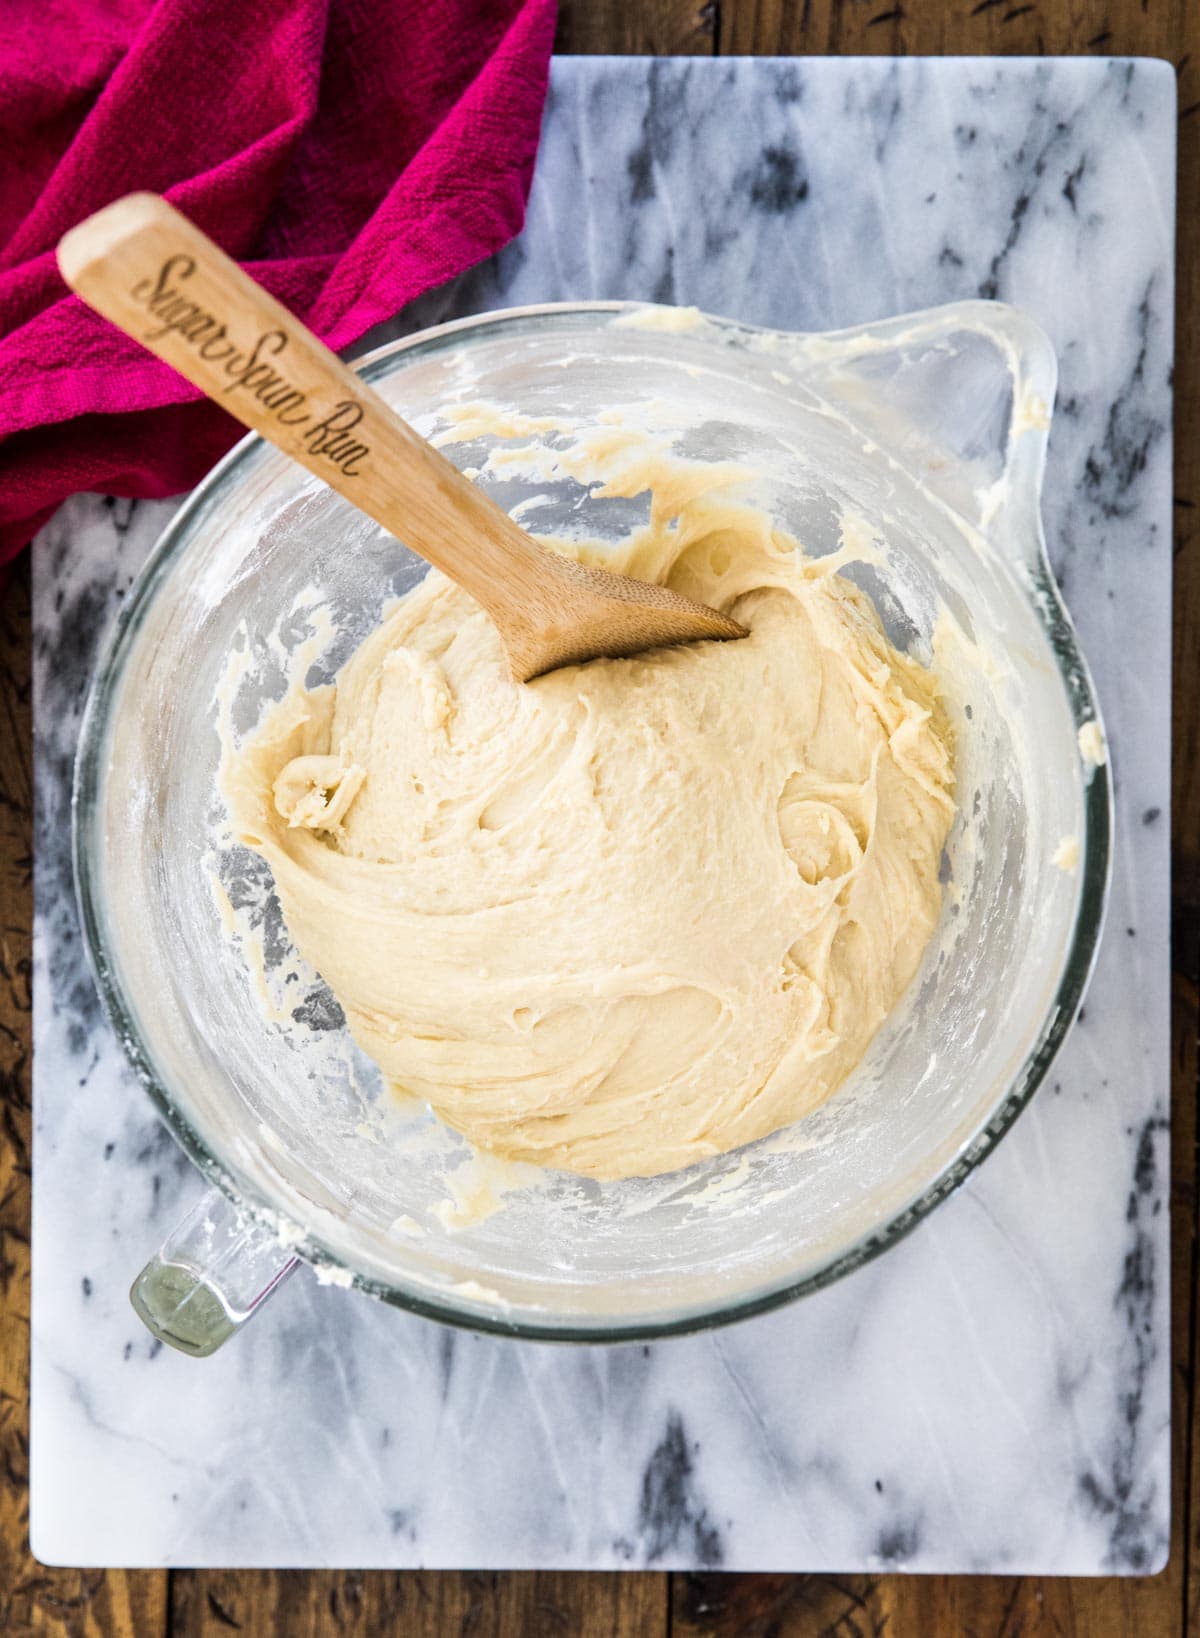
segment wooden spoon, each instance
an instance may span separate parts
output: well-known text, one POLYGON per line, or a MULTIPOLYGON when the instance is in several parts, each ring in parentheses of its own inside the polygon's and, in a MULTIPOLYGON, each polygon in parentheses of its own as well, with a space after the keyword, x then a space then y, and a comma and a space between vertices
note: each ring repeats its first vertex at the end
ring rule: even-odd
POLYGON ((318 476, 474 596, 499 629, 511 677, 520 682, 562 665, 692 641, 746 636, 737 621, 666 589, 579 564, 541 546, 407 424, 352 371, 188 220, 157 195, 134 194, 112 204, 67 233, 57 248, 62 277, 86 302, 178 371, 229 412, 318 476))

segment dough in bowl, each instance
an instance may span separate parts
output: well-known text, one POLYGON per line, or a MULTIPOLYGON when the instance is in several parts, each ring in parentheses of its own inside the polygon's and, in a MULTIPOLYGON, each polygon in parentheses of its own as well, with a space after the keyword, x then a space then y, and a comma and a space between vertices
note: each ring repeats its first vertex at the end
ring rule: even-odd
POLYGON ((735 503, 697 467, 686 483, 657 487, 650 520, 616 552, 583 554, 733 612, 750 636, 563 669, 522 686, 508 681, 495 629, 473 600, 435 571, 399 601, 327 688, 292 690, 237 752, 224 777, 236 835, 270 862, 290 936, 336 993, 355 1038, 391 1081, 487 1151, 605 1180, 664 1173, 768 1134, 822 1104, 848 1075, 914 976, 940 912, 939 863, 954 810, 952 749, 933 674, 892 647, 868 598, 827 559, 810 559, 760 511, 735 503))

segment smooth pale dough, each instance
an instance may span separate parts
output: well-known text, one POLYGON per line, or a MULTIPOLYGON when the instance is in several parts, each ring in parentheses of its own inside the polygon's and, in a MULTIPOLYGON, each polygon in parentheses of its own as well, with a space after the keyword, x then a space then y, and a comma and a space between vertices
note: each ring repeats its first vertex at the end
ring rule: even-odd
POLYGON ((890 647, 870 601, 826 559, 809 559, 761 513, 731 503, 698 476, 656 489, 650 524, 602 560, 736 613, 750 637, 568 668, 520 686, 506 680, 496 631, 475 603, 435 571, 398 603, 328 688, 293 693, 272 711, 226 772, 226 790, 237 834, 270 861, 290 935, 339 997, 354 1037, 397 1087, 422 1098, 475 1144, 501 1154, 606 1180, 667 1172, 770 1133, 823 1103, 853 1067, 915 973, 940 911, 939 862, 954 810, 950 740, 932 674, 890 647))

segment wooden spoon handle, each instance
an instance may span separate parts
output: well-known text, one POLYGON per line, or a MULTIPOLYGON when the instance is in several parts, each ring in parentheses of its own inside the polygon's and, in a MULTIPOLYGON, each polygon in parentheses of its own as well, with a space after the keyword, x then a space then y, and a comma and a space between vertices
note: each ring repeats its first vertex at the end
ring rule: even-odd
POLYGON ((114 203, 70 231, 58 246, 58 263, 66 283, 99 312, 166 362, 229 412, 299 462, 473 594, 496 619, 537 580, 550 556, 397 415, 359 377, 185 217, 159 196, 136 193, 114 203))

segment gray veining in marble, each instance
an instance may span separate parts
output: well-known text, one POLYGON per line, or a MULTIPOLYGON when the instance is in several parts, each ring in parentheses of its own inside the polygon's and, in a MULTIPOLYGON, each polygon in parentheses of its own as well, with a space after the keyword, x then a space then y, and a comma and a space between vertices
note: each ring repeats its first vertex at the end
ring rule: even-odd
POLYGON ((717 1566, 735 1568, 1148 1572, 1164 1562, 1168 1531, 1167 898, 1174 77, 1166 64, 1098 61, 667 61, 578 59, 557 62, 527 231, 508 251, 407 312, 397 330, 477 309, 551 299, 626 296, 680 302, 783 328, 826 329, 965 296, 995 295, 1028 308, 1052 335, 1062 364, 1044 507, 1054 561, 1095 671, 1108 719, 1117 780, 1118 836, 1110 922, 1084 1016, 1034 1103, 980 1174, 886 1257, 792 1309, 698 1338, 610 1349, 523 1344, 456 1333, 298 1276, 224 1353, 199 1364, 151 1344, 125 1300, 131 1277, 199 1186, 133 1081, 102 1019, 81 954, 68 876, 68 779, 86 678, 101 630, 175 504, 75 499, 36 542, 37 864, 32 1536, 39 1557, 78 1564, 717 1566))

